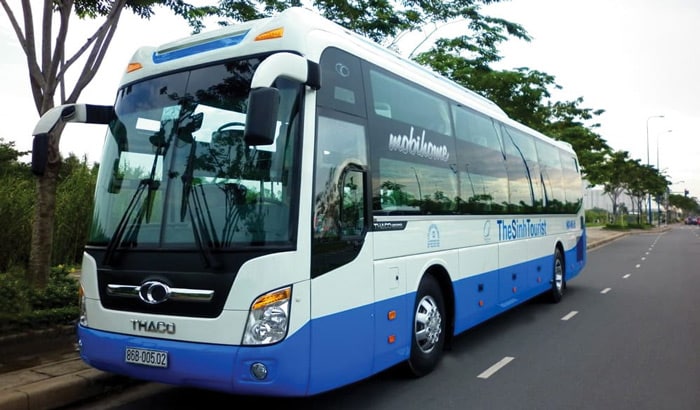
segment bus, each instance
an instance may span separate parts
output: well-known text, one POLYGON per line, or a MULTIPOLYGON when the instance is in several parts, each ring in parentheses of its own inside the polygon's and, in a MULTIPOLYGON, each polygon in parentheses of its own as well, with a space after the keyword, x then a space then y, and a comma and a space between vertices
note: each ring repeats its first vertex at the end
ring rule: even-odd
POLYGON ((435 369, 455 336, 536 296, 560 302, 567 285, 586 265, 586 250, 581 171, 573 148, 512 120, 494 103, 304 8, 291 8, 274 16, 199 34, 159 46, 138 48, 128 65, 112 106, 69 104, 49 110, 35 125, 32 168, 38 176, 44 171, 48 137, 59 124, 71 122, 105 124, 106 133, 95 193, 92 222, 83 257, 80 280, 80 315, 77 327, 81 359, 94 368, 132 378, 239 394, 267 396, 309 396, 335 389, 395 367, 419 378, 435 369))

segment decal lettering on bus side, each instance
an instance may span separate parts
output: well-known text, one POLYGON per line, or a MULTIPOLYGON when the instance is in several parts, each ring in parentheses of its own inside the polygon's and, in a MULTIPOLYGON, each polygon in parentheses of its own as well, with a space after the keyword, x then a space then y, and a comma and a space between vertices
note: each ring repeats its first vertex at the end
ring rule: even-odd
POLYGON ((542 219, 536 221, 529 219, 512 219, 509 223, 502 219, 497 220, 499 241, 505 241, 529 238, 543 236, 547 235, 547 221, 542 219))
POLYGON ((419 135, 414 135, 414 127, 411 127, 409 135, 389 134, 389 143, 388 147, 390 151, 397 151, 407 155, 412 155, 422 157, 427 159, 436 160, 447 162, 450 156, 447 145, 438 146, 425 139, 425 130, 419 135))
POLYGON ((373 226, 375 231, 390 231, 401 230, 405 229, 406 225, 407 225, 407 221, 374 221, 373 226))

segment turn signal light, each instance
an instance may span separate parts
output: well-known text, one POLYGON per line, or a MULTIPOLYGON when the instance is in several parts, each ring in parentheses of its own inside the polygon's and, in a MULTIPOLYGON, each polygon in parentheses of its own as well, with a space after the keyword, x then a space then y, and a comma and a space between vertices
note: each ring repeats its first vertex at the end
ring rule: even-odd
POLYGON ((131 73, 132 72, 140 69, 143 68, 142 64, 137 62, 132 62, 134 63, 129 63, 127 67, 127 73, 131 73))
POLYGON ((280 28, 275 29, 262 33, 255 37, 254 41, 269 40, 269 39, 282 38, 284 33, 284 28, 280 27, 280 28))

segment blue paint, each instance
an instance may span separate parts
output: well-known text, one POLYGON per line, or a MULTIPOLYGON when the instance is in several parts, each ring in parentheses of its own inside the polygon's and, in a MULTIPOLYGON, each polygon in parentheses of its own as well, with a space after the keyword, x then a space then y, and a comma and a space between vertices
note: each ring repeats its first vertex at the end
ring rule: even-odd
POLYGON ((234 46, 240 43, 248 33, 248 31, 223 38, 219 38, 206 42, 183 48, 177 49, 172 51, 161 53, 153 53, 152 58, 154 63, 158 64, 178 59, 197 54, 222 48, 234 46))
POLYGON ((309 330, 308 326, 291 336, 282 343, 264 347, 250 347, 232 346, 153 339, 119 334, 90 329, 79 326, 78 333, 81 343, 81 357, 87 364, 102 370, 134 378, 170 384, 201 388, 239 394, 290 396, 301 396, 306 394, 309 374, 309 330), (169 367, 164 369, 125 363, 125 347, 164 350, 169 353, 169 367), (269 372, 267 381, 255 381, 249 371, 250 365, 255 362, 262 362, 268 366, 269 372))
MULTIPOLYGON (((131 336, 78 327, 78 333, 82 344, 81 357, 90 365, 102 370, 134 378, 240 394, 287 396, 302 396, 318 394, 368 377, 406 360, 410 354, 410 349, 415 291, 401 296, 315 319, 282 342, 271 346, 246 347, 172 341, 131 336), (169 366, 166 370, 124 363, 125 347, 164 350, 169 352, 169 366), (264 363, 269 368, 269 377, 264 381, 255 381, 250 372, 250 366, 256 362, 264 363), (388 314, 391 310, 397 315, 392 321, 388 314)), ((455 302, 455 334, 461 333, 542 293, 551 289, 553 259, 552 255, 463 279, 453 283, 455 302)), ((585 265, 585 255, 580 259, 580 246, 585 246, 585 233, 575 248, 565 251, 566 279, 571 279, 578 275, 585 265)))

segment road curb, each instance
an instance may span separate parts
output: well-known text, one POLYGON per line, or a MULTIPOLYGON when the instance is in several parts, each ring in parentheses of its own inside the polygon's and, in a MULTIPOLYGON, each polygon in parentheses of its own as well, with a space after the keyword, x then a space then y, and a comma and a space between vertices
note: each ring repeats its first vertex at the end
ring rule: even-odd
POLYGON ((588 244, 587 247, 587 251, 589 251, 598 248, 615 240, 628 235, 631 233, 627 232, 620 232, 609 237, 602 239, 596 241, 596 242, 588 244))
POLYGON ((51 409, 64 406, 123 388, 136 383, 136 380, 91 368, 77 357, 26 370, 21 370, 0 375, 0 384, 4 386, 0 392, 0 410, 36 410, 51 409))

